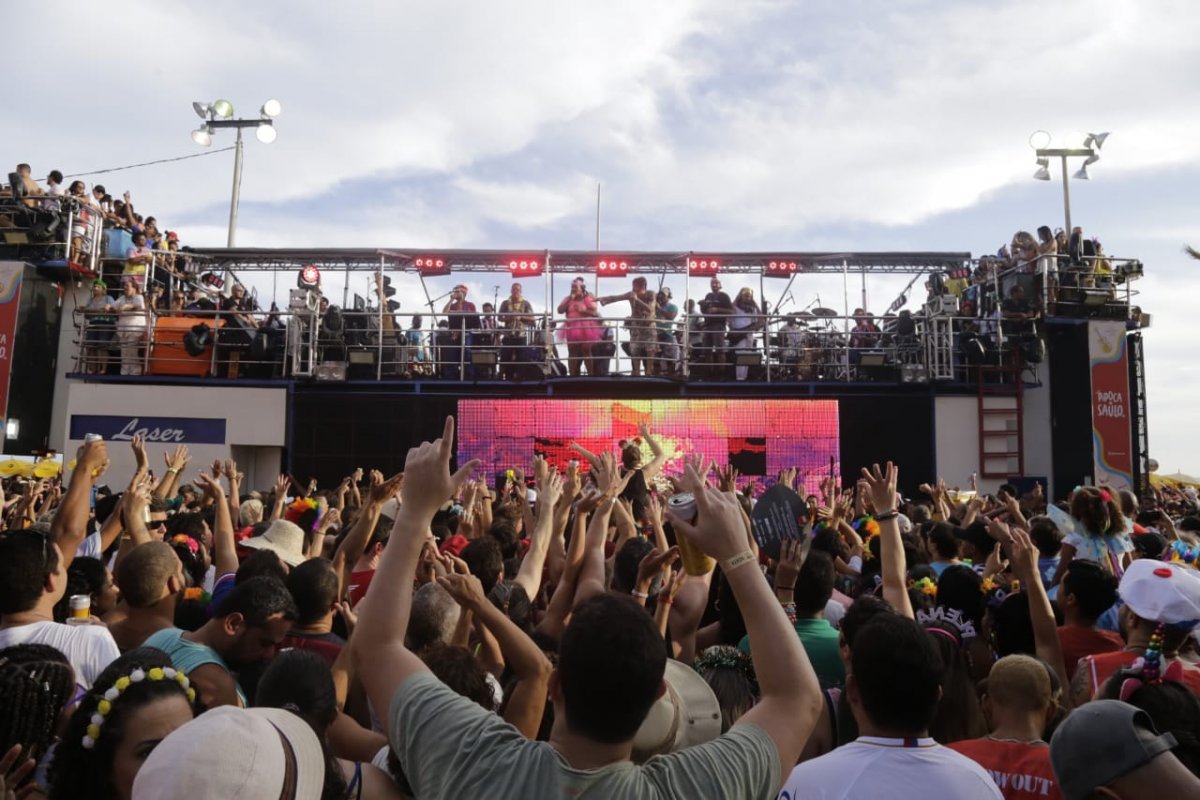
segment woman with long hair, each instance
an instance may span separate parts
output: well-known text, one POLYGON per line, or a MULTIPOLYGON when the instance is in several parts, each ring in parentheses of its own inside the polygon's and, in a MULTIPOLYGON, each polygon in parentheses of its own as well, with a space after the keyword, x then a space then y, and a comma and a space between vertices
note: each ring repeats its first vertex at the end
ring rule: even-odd
MULTIPOLYGON (((357 727, 349 719, 339 720, 335 687, 329 667, 321 657, 310 651, 296 649, 284 651, 272 661, 260 678, 255 698, 256 706, 286 709, 305 720, 319 739, 326 756, 326 772, 322 800, 364 800, 400 798, 401 794, 389 774, 370 764, 338 758, 331 752, 329 736, 336 723, 350 725, 349 735, 364 741, 372 740, 373 735, 357 727)), ((371 743, 371 751, 379 750, 380 741, 371 743)))
POLYGON ((1114 496, 1107 488, 1089 487, 1078 487, 1071 496, 1068 513, 1051 504, 1047 508, 1047 516, 1064 532, 1058 566, 1050 586, 1058 586, 1070 564, 1076 557, 1096 562, 1119 579, 1130 562, 1134 548, 1131 535, 1132 525, 1122 512, 1114 496))
MULTIPOLYGON (((729 351, 735 354, 739 351, 754 350, 754 333, 763 326, 764 322, 762 311, 754 299, 753 289, 744 286, 733 301, 734 311, 729 317, 729 331, 728 335, 729 351)), ((734 368, 737 381, 747 381, 749 366, 739 365, 734 368)))
POLYGON ((71 718, 51 763, 49 776, 51 800, 127 800, 131 797, 134 779, 142 764, 160 741, 173 731, 193 719, 196 711, 196 694, 184 673, 175 670, 167 654, 154 648, 138 648, 122 655, 102 672, 71 718))
POLYGON ((570 294, 558 305, 558 313, 565 314, 566 319, 561 328, 568 350, 568 362, 570 374, 575 377, 581 375, 581 366, 586 363, 588 375, 595 375, 595 366, 592 350, 593 346, 601 340, 603 333, 603 328, 599 321, 600 315, 596 298, 587 291, 585 278, 577 277, 572 281, 570 294))
POLYGON ((145 300, 133 275, 122 278, 122 295, 114 304, 119 316, 117 322, 117 338, 120 344, 122 375, 142 375, 143 369, 140 353, 146 339, 147 323, 147 314, 145 300))

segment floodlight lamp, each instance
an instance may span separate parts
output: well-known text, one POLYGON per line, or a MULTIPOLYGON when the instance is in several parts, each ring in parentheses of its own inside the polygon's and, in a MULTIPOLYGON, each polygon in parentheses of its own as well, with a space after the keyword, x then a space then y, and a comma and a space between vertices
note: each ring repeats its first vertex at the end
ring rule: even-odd
POLYGON ((209 104, 198 101, 194 101, 192 105, 194 112, 203 120, 207 120, 211 110, 211 106, 209 104))
POLYGON ((1087 158, 1084 163, 1084 167, 1088 166, 1095 163, 1099 161, 1100 159, 1099 155, 1095 153, 1087 158))
POLYGON ((228 100, 218 99, 212 103, 211 109, 215 116, 222 118, 229 118, 233 116, 234 112, 233 105, 228 100))
POLYGON ((1106 131, 1101 133, 1089 133, 1085 143, 1090 144, 1090 146, 1094 146, 1097 150, 1101 149, 1104 143, 1110 134, 1106 131))
POLYGON ((260 110, 261 115, 268 118, 273 118, 279 116, 282 111, 282 104, 276 99, 268 99, 262 106, 260 110))
POLYGON ((191 133, 191 137, 194 143, 203 146, 210 146, 212 142, 211 129, 206 125, 195 130, 191 133))
POLYGON ((1049 133, 1043 130, 1038 130, 1029 136, 1029 144, 1034 150, 1047 148, 1051 141, 1051 137, 1049 133))
POLYGON ((1077 180, 1089 180, 1090 178, 1087 170, 1087 166, 1086 164, 1075 172, 1072 177, 1077 180))
POLYGON ((1050 175, 1048 167, 1049 163, 1048 157, 1039 157, 1036 161, 1038 168, 1033 175, 1033 179, 1048 181, 1050 180, 1050 175))
POLYGON ((269 144, 275 141, 277 137, 277 132, 269 120, 265 120, 256 127, 256 138, 261 142, 265 144, 269 144))

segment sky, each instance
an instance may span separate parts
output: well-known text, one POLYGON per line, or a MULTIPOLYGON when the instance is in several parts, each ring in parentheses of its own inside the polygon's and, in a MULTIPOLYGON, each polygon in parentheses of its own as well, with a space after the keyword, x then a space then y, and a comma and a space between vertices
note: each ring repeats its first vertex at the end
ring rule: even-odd
MULTIPOLYGON (((6 93, 11 111, 0 118, 0 149, 41 175, 53 168, 73 174, 202 152, 188 136, 198 123, 191 102, 228 98, 240 116, 253 116, 268 97, 282 102, 276 143, 246 142, 237 245, 304 246, 591 249, 596 240, 596 186, 602 186, 601 247, 616 250, 944 251, 993 252, 1016 231, 1063 225, 1062 181, 1035 182, 1031 133, 1046 130, 1056 146, 1077 145, 1088 132, 1111 131, 1089 181, 1071 181, 1072 220, 1115 256, 1140 258, 1147 267, 1136 302, 1154 315, 1147 339, 1150 444, 1163 472, 1200 471, 1200 427, 1193 423, 1192 392, 1198 378, 1192 297, 1200 267, 1181 251, 1185 242, 1200 246, 1200 91, 1199 4, 1182 0, 784 2, 780 0, 520 1, 277 2, 133 0, 95 4, 42 0, 37 3, 0 3, 0 23, 7 31, 8 63, 26 65, 6 93)), ((96 176, 115 197, 128 188, 137 208, 199 247, 225 243, 233 153, 224 153, 96 176)), ((793 285, 797 305, 859 306, 863 287, 807 277, 793 285)), ((866 291, 871 310, 881 313, 908 280, 871 278, 866 291)), ((507 276, 474 275, 468 283, 476 303, 506 289, 507 276)), ((398 275, 403 315, 420 309, 420 287, 398 275)), ((231 132, 215 133, 213 151, 232 143, 231 132)), ((356 277, 351 290, 366 294, 365 277, 356 277)))

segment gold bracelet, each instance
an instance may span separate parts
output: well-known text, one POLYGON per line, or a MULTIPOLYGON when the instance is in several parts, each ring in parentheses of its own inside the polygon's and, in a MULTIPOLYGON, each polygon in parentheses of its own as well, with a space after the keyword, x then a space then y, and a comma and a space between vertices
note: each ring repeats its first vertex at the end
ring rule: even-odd
POLYGON ((733 570, 746 564, 757 562, 757 557, 752 551, 748 549, 722 562, 722 569, 727 574, 733 570))

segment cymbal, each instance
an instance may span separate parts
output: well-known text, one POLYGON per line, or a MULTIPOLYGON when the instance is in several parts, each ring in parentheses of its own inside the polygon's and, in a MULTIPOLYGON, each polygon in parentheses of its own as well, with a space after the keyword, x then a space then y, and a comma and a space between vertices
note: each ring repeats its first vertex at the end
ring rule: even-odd
POLYGON ((821 307, 816 307, 811 310, 813 315, 820 317, 833 317, 837 316, 837 311, 829 308, 821 307))

